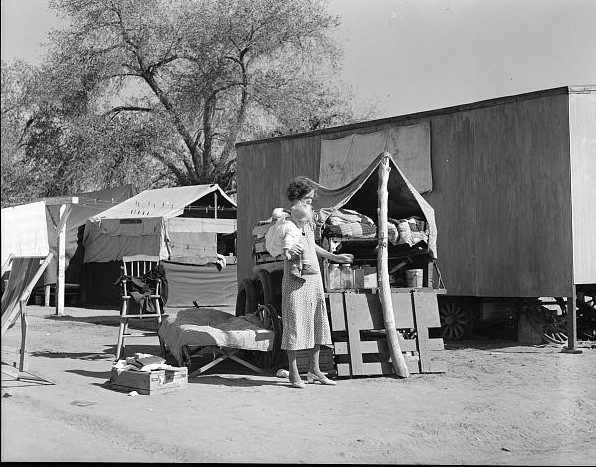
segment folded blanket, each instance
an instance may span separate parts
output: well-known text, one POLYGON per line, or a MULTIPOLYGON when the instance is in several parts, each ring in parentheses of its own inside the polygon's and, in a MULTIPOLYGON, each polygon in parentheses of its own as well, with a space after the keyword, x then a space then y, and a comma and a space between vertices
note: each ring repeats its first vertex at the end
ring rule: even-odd
POLYGON ((183 345, 196 346, 207 346, 212 345, 216 346, 249 350, 268 351, 273 349, 274 331, 265 328, 251 315, 238 317, 217 309, 209 308, 192 308, 178 311, 175 315, 171 315, 165 319, 159 329, 158 334, 177 361, 181 363, 181 349, 183 345))
POLYGON ((429 233, 427 223, 423 219, 416 217, 410 217, 412 218, 397 220, 389 218, 389 224, 394 224, 397 230, 397 238, 390 231, 389 236, 390 242, 395 245, 407 244, 407 245, 412 246, 423 241, 428 243, 428 239, 429 233))
POLYGON ((374 221, 370 218, 353 210, 345 209, 339 209, 331 212, 326 221, 327 225, 337 225, 353 223, 359 223, 374 226, 374 221))
POLYGON ((353 222, 351 223, 345 223, 337 225, 329 225, 326 227, 326 231, 329 236, 342 237, 371 238, 374 238, 377 233, 376 225, 370 225, 357 222, 353 222))

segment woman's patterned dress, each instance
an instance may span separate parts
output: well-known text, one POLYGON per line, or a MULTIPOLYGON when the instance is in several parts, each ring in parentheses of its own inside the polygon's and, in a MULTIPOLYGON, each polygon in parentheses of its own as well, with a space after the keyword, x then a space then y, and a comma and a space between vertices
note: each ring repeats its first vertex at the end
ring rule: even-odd
MULTIPOLYGON (((313 348, 316 344, 323 345, 332 345, 330 329, 325 302, 323 284, 321 274, 303 276, 304 281, 290 274, 290 261, 284 261, 284 273, 282 283, 282 315, 283 331, 281 348, 287 350, 297 350, 313 348)), ((308 224, 304 228, 303 242, 300 242, 304 248, 304 259, 309 260, 313 268, 320 272, 318 260, 315 249, 314 231, 312 225, 308 224)))

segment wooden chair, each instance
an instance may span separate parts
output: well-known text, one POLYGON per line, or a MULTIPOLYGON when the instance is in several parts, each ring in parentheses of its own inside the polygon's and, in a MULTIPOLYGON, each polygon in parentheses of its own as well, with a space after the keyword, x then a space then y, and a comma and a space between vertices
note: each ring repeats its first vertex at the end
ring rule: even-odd
POLYGON ((129 337, 149 337, 158 336, 162 357, 165 357, 165 347, 157 331, 162 322, 163 315, 162 308, 162 285, 160 280, 155 281, 154 286, 150 285, 148 294, 143 294, 143 300, 147 301, 151 310, 144 309, 139 305, 138 310, 132 309, 135 302, 135 285, 143 281, 143 277, 159 265, 160 260, 158 256, 135 255, 122 257, 121 304, 119 332, 115 358, 116 361, 124 357, 125 349, 125 339, 129 337), (129 332, 128 326, 131 319, 140 320, 155 320, 157 326, 155 331, 140 331, 135 333, 129 332))
POLYGON ((4 292, 1 299, 1 336, 3 340, 5 334, 14 324, 20 315, 21 321, 21 349, 11 349, 2 345, 2 370, 17 380, 24 380, 38 382, 44 384, 55 384, 46 378, 31 372, 28 363, 28 337, 29 325, 27 317, 26 306, 33 289, 50 262, 53 256, 50 252, 46 257, 38 256, 20 256, 10 257, 2 267, 2 274, 11 265, 10 275, 4 292), (13 359, 18 356, 18 362, 13 359))

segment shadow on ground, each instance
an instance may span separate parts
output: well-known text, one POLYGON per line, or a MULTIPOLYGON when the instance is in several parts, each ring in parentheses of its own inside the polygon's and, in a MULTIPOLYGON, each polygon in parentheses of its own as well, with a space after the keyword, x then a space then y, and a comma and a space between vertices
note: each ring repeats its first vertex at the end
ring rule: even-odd
POLYGON ((66 373, 71 373, 86 377, 100 379, 105 381, 106 380, 110 378, 111 372, 109 371, 103 371, 99 372, 95 371, 79 370, 65 370, 66 373))
MULTIPOLYGON (((284 386, 291 387, 287 379, 280 378, 276 380, 252 379, 237 376, 232 374, 232 376, 214 375, 205 375, 187 379, 189 384, 215 385, 217 386, 240 387, 280 386, 284 386)), ((269 378, 274 375, 267 375, 269 378)))
POLYGON ((99 315, 95 316, 89 316, 53 315, 45 316, 44 319, 61 322, 62 321, 78 322, 82 322, 91 324, 111 326, 119 326, 120 321, 118 315, 113 315, 103 316, 99 315))
POLYGON ((107 360, 114 357, 112 352, 111 354, 104 352, 68 352, 46 351, 33 351, 29 354, 34 357, 56 358, 63 359, 75 359, 91 361, 102 360, 107 360))

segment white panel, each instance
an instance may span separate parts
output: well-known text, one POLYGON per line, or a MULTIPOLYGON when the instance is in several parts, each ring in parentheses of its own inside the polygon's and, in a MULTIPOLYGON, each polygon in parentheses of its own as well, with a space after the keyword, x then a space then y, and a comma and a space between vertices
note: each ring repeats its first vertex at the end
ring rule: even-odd
POLYGON ((596 138, 596 89, 576 93, 570 92, 569 99, 571 175, 573 238, 574 284, 591 284, 596 283, 596 138))

